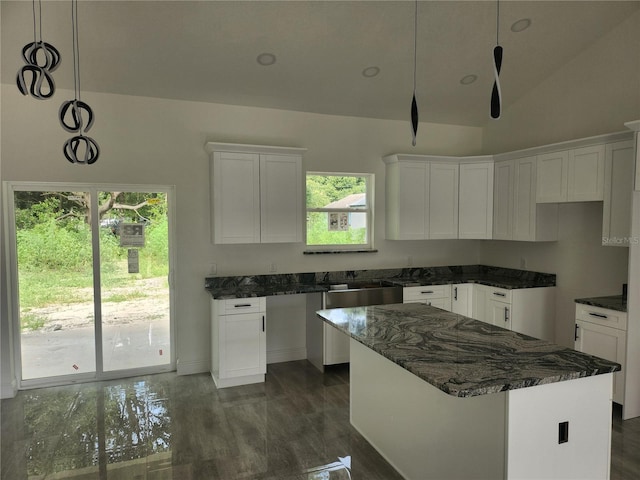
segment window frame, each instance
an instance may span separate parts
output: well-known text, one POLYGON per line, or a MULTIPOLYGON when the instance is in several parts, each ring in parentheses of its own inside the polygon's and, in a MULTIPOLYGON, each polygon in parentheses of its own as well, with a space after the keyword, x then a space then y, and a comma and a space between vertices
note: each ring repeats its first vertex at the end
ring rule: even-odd
POLYGON ((370 252, 374 250, 373 234, 374 224, 374 207, 373 203, 374 196, 375 174, 371 173, 329 172, 307 171, 305 174, 305 228, 304 232, 305 252, 316 253, 370 252), (366 214, 366 243, 358 244, 308 244, 308 240, 307 235, 308 231, 309 213, 326 213, 336 212, 361 213, 366 214), (365 180, 365 207, 349 207, 339 208, 307 207, 307 180, 309 176, 344 177, 363 177, 365 180))

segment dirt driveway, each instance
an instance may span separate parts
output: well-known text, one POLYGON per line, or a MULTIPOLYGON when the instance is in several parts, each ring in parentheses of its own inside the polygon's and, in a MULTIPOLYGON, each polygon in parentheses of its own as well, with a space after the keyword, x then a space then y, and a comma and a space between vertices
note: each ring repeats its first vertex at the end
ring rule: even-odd
MULTIPOLYGON (((132 286, 111 288, 103 291, 102 316, 103 354, 104 370, 114 370, 170 363, 170 332, 169 295, 166 277, 141 280, 132 286)), ((44 319, 44 327, 34 330, 23 330, 21 336, 21 351, 23 379, 95 371, 94 320, 94 310, 93 301, 66 305, 55 305, 30 310, 29 314, 44 319)))

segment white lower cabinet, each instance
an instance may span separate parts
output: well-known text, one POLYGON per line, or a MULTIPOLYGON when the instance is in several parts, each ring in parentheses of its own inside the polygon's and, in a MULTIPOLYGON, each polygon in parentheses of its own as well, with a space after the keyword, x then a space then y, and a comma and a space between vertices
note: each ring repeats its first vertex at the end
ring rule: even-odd
POLYGON ((537 338, 553 342, 555 338, 555 287, 524 288, 520 289, 505 289, 481 285, 474 285, 473 299, 472 318, 537 338))
POLYGON ((613 402, 623 405, 624 401, 626 346, 626 329, 627 313, 576 303, 575 349, 593 355, 622 364, 622 371, 614 373, 613 402))
POLYGON ((488 311, 487 314, 487 322, 500 327, 510 330, 512 330, 511 319, 511 303, 504 302, 491 298, 487 302, 488 311))
POLYGON ((427 286, 405 287, 403 290, 403 303, 421 303, 443 309, 451 312, 451 287, 448 283, 447 285, 433 285, 427 286))
POLYGON ((468 283, 466 284, 455 284, 451 285, 451 312, 469 317, 473 317, 473 284, 468 283))
POLYGON ((217 387, 221 388, 253 383, 264 382, 266 370, 266 297, 217 300, 211 300, 211 373, 217 387))

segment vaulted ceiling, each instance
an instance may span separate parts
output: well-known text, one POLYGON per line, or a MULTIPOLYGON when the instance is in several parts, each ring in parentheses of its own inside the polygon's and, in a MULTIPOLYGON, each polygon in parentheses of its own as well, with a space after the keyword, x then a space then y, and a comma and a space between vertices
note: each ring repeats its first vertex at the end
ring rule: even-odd
MULTIPOLYGON (((82 90, 90 91, 285 109, 321 113, 389 119, 408 119, 413 86, 414 1, 173 1, 80 1, 79 6, 82 90), (275 55, 275 64, 262 66, 256 59, 265 52, 275 55), (362 74, 376 71, 380 73, 370 78, 362 74)), ((418 6, 417 49, 417 93, 421 121, 481 126, 489 120, 489 98, 493 81, 492 50, 496 43, 497 1, 420 1, 418 6), (465 86, 460 80, 469 75, 477 75, 477 81, 465 86)), ((505 51, 500 79, 505 106, 518 99, 567 62, 640 9, 640 1, 500 1, 499 40, 505 51), (520 19, 530 19, 531 27, 516 33, 511 28, 520 19)), ((19 50, 33 39, 32 1, 1 1, 2 83, 15 83, 15 74, 23 64, 19 50)), ((43 39, 59 48, 64 62, 53 74, 58 88, 73 88, 70 2, 42 1, 43 39)))

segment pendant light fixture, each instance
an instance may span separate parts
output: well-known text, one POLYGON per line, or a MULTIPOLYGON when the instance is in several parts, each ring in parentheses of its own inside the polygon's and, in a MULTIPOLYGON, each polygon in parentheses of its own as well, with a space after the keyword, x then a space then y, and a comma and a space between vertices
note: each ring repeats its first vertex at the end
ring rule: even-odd
POLYGON ((77 0, 72 0, 71 4, 72 18, 73 67, 74 73, 74 99, 63 102, 59 111, 59 118, 63 129, 69 132, 78 134, 65 142, 63 149, 64 156, 70 162, 76 164, 92 164, 97 161, 100 151, 98 144, 90 137, 83 135, 93 126, 94 116, 92 109, 85 102, 81 101, 80 66, 78 26, 77 0), (82 115, 87 115, 86 124, 82 115))
POLYGON ((24 46, 22 50, 22 57, 26 65, 19 70, 16 79, 17 86, 20 92, 25 96, 30 94, 34 98, 42 100, 50 98, 55 93, 55 84, 51 74, 60 64, 61 58, 57 49, 52 45, 43 41, 42 34, 42 11, 41 0, 38 0, 38 13, 36 16, 36 1, 32 0, 33 26, 34 41, 24 46), (30 84, 28 87, 26 78, 30 73, 30 84))
POLYGON ((503 50, 499 43, 499 17, 500 7, 499 0, 497 0, 496 29, 496 45, 493 50, 493 60, 494 82, 491 97, 491 118, 495 119, 499 119, 501 115, 502 105, 502 97, 499 76, 502 64, 503 50))
POLYGON ((418 115, 418 110, 416 96, 416 85, 417 53, 417 34, 418 12, 418 0, 415 0, 414 23, 414 58, 413 81, 413 93, 411 105, 411 116, 412 138, 412 145, 416 147, 416 138, 419 118, 418 115))

